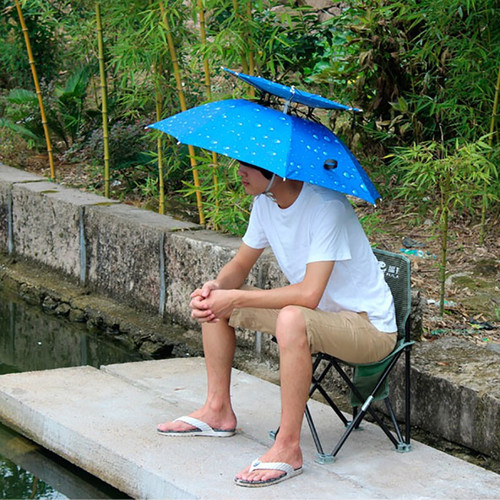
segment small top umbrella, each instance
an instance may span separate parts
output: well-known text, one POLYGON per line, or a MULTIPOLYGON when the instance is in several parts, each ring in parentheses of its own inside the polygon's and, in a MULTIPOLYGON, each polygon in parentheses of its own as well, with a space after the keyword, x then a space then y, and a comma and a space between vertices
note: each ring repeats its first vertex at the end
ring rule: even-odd
POLYGON ((348 111, 361 112, 360 109, 347 106, 325 98, 321 96, 296 89, 294 86, 290 87, 265 79, 261 77, 251 76, 225 68, 222 68, 227 72, 237 77, 261 91, 267 93, 283 98, 289 104, 293 102, 305 105, 311 108, 331 109, 348 111))
POLYGON ((285 178, 303 181, 318 185, 363 199, 373 204, 379 197, 376 189, 354 156, 338 137, 324 125, 291 115, 242 99, 232 99, 205 104, 192 108, 149 126, 164 132, 177 138, 179 142, 203 148, 265 169, 285 178))

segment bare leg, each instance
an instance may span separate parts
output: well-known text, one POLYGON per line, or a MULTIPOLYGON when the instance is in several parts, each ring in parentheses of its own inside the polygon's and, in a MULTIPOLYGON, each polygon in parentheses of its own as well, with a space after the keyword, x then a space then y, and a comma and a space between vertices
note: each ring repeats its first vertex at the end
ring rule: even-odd
MULTIPOLYGON (((280 429, 275 442, 265 455, 260 457, 261 462, 286 462, 296 469, 302 466, 303 461, 300 446, 300 436, 303 417, 311 383, 312 371, 311 355, 307 340, 305 321, 300 310, 292 306, 288 306, 281 310, 277 320, 276 333, 280 351, 281 400, 282 408, 280 429)), ((248 481, 264 481, 281 476, 283 472, 275 470, 257 470, 249 473, 249 467, 237 475, 236 478, 248 481)))
MULTIPOLYGON (((207 397, 205 403, 201 408, 189 415, 206 423, 216 429, 234 429, 236 425, 236 418, 231 405, 230 396, 230 384, 231 370, 235 349, 235 336, 234 329, 228 325, 228 321, 222 319, 216 323, 203 323, 202 328, 203 344, 207 373, 207 397)), ((183 431, 193 429, 191 425, 181 422, 167 422, 158 426, 159 430, 166 431, 170 430, 183 431)))

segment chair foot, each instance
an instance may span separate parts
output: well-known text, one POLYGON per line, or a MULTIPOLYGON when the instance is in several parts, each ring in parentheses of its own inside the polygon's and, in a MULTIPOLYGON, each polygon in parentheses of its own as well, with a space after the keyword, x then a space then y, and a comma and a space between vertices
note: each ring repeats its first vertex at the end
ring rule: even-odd
POLYGON ((410 452, 412 448, 411 444, 402 443, 398 443, 396 450, 399 453, 403 453, 410 452))
MULTIPOLYGON (((362 424, 357 424, 359 425, 352 430, 356 431, 361 431, 365 430, 362 424)), ((353 423, 353 421, 348 421, 345 427, 347 429, 351 427, 353 423)))
POLYGON ((316 456, 315 461, 316 463, 323 464, 333 463, 335 461, 335 457, 332 455, 326 454, 322 454, 318 453, 316 456))

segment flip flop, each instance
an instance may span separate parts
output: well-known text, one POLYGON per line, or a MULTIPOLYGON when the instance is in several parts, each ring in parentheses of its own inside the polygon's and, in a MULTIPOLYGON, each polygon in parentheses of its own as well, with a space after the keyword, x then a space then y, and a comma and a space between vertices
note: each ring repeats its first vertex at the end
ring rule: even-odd
POLYGON ((236 485, 246 487, 261 487, 273 485, 293 477, 302 473, 303 471, 302 467, 295 469, 290 464, 279 462, 261 462, 258 458, 252 462, 249 472, 252 472, 256 470, 279 470, 286 473, 276 478, 270 479, 263 481, 251 481, 235 478, 236 485))
POLYGON ((236 433, 236 429, 225 430, 212 428, 211 426, 202 421, 192 417, 187 416, 183 416, 176 419, 175 421, 182 421, 196 428, 184 431, 163 431, 158 428, 157 430, 159 434, 176 437, 193 437, 197 436, 216 437, 228 437, 232 436, 236 433))

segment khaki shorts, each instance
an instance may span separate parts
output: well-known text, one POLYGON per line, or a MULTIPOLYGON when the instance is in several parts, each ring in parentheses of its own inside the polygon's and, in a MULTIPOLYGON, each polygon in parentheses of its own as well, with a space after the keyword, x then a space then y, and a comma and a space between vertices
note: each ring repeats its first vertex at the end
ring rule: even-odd
MULTIPOLYGON (((367 313, 357 313, 349 311, 333 312, 325 312, 317 309, 313 310, 302 306, 295 306, 302 311, 306 326, 309 345, 312 354, 319 352, 324 352, 347 362, 356 363, 369 363, 381 360, 393 350, 397 341, 397 333, 384 333, 375 328, 368 318, 367 313)), ((242 308, 233 310, 229 323, 233 327, 240 327, 274 335, 276 323, 280 310, 274 309, 250 308, 242 308)))

